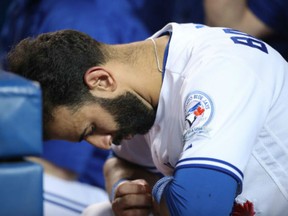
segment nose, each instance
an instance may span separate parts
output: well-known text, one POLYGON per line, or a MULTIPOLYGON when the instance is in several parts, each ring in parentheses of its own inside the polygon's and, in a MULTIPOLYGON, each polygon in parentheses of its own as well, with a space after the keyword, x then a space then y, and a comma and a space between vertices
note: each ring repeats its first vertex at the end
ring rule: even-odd
POLYGON ((104 149, 110 149, 112 144, 112 135, 108 134, 103 135, 103 134, 101 135, 94 135, 88 136, 85 140, 89 143, 99 148, 104 149))

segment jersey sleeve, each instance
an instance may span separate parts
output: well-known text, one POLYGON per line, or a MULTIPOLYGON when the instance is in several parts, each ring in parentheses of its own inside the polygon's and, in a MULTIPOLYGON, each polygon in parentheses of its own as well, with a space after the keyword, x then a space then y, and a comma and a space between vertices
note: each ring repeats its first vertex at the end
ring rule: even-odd
POLYGON ((188 82, 193 88, 187 95, 184 106, 185 112, 185 129, 183 137, 184 147, 176 166, 176 170, 191 167, 197 167, 211 169, 228 174, 238 182, 240 192, 243 178, 243 172, 250 157, 257 138, 257 135, 265 121, 265 117, 268 112, 269 108, 268 90, 264 88, 263 81, 253 71, 249 62, 245 63, 238 59, 228 57, 221 57, 215 60, 211 59, 208 64, 201 69, 201 73, 188 82))
POLYGON ((170 215, 174 216, 179 215, 198 215, 206 216, 215 215, 230 215, 233 205, 236 193, 237 183, 231 176, 225 174, 214 170, 199 168, 186 168, 184 169, 176 170, 174 176, 166 176, 159 180, 153 188, 152 193, 156 201, 159 203, 164 196, 170 215))

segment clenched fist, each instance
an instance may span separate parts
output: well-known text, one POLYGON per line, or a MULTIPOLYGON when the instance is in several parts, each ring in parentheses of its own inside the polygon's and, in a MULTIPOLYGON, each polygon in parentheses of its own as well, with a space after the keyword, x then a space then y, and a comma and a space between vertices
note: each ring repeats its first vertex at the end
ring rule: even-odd
POLYGON ((116 216, 147 216, 154 211, 153 208, 153 201, 151 193, 151 188, 145 180, 140 179, 136 180, 130 181, 129 180, 121 182, 115 189, 115 194, 114 199, 112 202, 112 207, 113 211, 116 216))

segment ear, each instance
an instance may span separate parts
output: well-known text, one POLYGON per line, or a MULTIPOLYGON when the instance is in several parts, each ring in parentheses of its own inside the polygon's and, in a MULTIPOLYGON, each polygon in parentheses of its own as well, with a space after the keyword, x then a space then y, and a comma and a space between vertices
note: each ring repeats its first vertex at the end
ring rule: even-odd
POLYGON ((92 67, 87 70, 84 75, 84 81, 87 86, 92 90, 95 89, 107 91, 113 91, 115 90, 117 86, 113 76, 112 75, 109 71, 104 68, 99 66, 94 66, 96 67, 92 67))

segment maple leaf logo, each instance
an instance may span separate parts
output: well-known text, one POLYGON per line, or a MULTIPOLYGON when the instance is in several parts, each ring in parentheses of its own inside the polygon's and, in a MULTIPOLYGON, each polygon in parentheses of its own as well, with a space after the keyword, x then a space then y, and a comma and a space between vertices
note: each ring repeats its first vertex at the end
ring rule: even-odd
POLYGON ((255 216, 254 206, 252 202, 248 201, 246 201, 246 202, 242 204, 236 203, 234 203, 232 215, 231 213, 231 216, 255 216))
POLYGON ((206 109, 200 107, 200 106, 194 111, 194 115, 197 117, 203 114, 205 110, 206 109))

